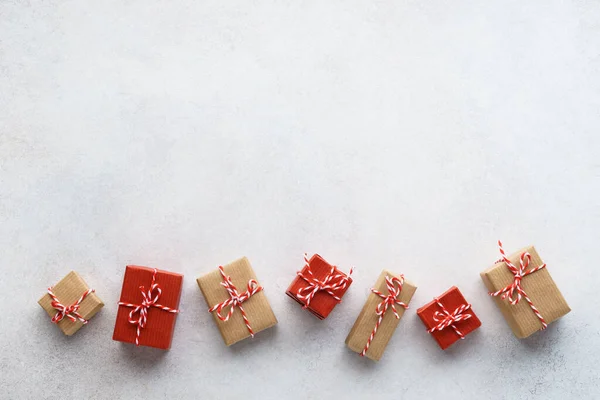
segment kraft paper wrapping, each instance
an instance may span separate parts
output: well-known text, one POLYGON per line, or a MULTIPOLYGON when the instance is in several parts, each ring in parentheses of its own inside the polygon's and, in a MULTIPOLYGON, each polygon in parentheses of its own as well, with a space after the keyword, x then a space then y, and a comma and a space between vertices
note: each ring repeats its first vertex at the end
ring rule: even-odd
MULTIPOLYGON (((246 301, 242 305, 252 328, 255 334, 277 324, 277 320, 268 301, 263 289, 253 295, 246 301)), ((228 321, 221 321, 215 312, 211 312, 226 345, 229 346, 239 341, 251 336, 245 324, 240 310, 237 306, 228 321)), ((230 298, 228 291, 221 284, 223 279, 218 269, 196 279, 209 308, 230 298)), ((261 282, 256 276, 247 258, 243 257, 223 267, 225 274, 229 276, 240 294, 246 291, 249 280, 255 279, 261 287, 261 282)), ((229 311, 229 306, 222 311, 223 316, 229 311)))
MULTIPOLYGON (((523 278, 521 284, 523 289, 540 312, 545 321, 549 324, 570 312, 570 308, 555 283, 546 267, 523 278)), ((524 339, 542 328, 541 323, 525 299, 521 299, 517 305, 511 305, 508 299, 502 300, 500 296, 495 296, 494 300, 497 304, 516 337, 524 339)), ((514 282, 514 276, 504 262, 498 262, 492 267, 481 273, 481 277, 489 292, 495 292, 514 282)), ((508 258, 518 269, 521 254, 526 251, 532 256, 527 271, 543 264, 542 260, 534 247, 530 246, 512 254, 508 258)))
MULTIPOLYGON (((376 313, 376 308, 383 299, 379 296, 371 292, 362 310, 358 316, 351 330, 346 339, 347 346, 353 351, 358 353, 362 352, 377 322, 379 317, 376 313)), ((384 352, 386 347, 398 325, 400 320, 396 318, 391 308, 388 308, 374 338, 365 354, 366 357, 376 361, 380 360, 384 352)), ((408 305, 418 287, 405 280, 398 300, 408 305)), ((375 283, 374 288, 385 295, 389 294, 385 280, 386 276, 399 278, 400 276, 384 270, 375 283)), ((396 305, 396 309, 401 319, 405 311, 404 307, 396 305)))
MULTIPOLYGON (((75 272, 71 271, 60 281, 52 287, 53 292, 62 304, 68 306, 76 302, 89 288, 85 281, 75 272)), ((104 305, 100 298, 94 293, 90 293, 80 304, 79 314, 86 320, 91 319, 104 305)), ((83 326, 82 322, 78 320, 74 322, 65 317, 57 324, 64 334, 69 336, 74 334, 83 326)), ((46 293, 38 302, 51 318, 55 316, 57 311, 51 304, 53 299, 46 293)))

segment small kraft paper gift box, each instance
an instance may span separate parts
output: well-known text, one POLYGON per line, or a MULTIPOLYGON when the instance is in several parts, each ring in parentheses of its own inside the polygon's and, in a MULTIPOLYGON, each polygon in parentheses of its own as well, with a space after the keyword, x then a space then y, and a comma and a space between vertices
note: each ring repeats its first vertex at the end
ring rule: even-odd
POLYGON ((61 280, 55 286, 47 288, 47 292, 38 302, 51 318, 51 322, 56 324, 60 328, 64 334, 69 336, 74 334, 94 316, 104 305, 100 298, 95 294, 95 290, 90 288, 82 278, 75 272, 71 271, 61 280))
POLYGON ((424 306, 418 309, 417 313, 429 332, 437 342, 441 349, 445 350, 453 344, 481 326, 481 322, 477 317, 471 307, 457 287, 453 286, 443 294, 424 306))
POLYGON ((525 338, 538 331, 545 329, 547 325, 570 312, 570 308, 552 278, 546 266, 533 246, 527 247, 518 251, 507 257, 499 240, 498 244, 502 258, 489 269, 481 273, 481 278, 498 306, 514 334, 518 338, 525 338))
POLYGON ((340 301, 352 283, 352 279, 350 276, 354 270, 351 268, 348 274, 343 273, 335 266, 331 265, 316 253, 309 260, 307 254, 304 254, 304 266, 302 270, 297 272, 297 275, 285 293, 292 298, 320 319, 325 319, 340 301))
POLYGON ((403 275, 397 275, 385 270, 380 275, 371 291, 364 306, 346 339, 346 344, 351 350, 376 361, 380 360, 388 343, 397 327, 417 288, 411 283, 405 280, 403 275))
POLYGON ((229 346, 277 324, 277 320, 273 312, 262 287, 259 283, 248 259, 244 257, 217 269, 197 279, 198 285, 212 314, 217 326, 226 345, 229 346))
POLYGON ((113 336, 113 340, 129 343, 133 343, 137 346, 146 346, 166 350, 170 348, 174 331, 182 287, 183 275, 147 267, 130 265, 126 267, 113 336))

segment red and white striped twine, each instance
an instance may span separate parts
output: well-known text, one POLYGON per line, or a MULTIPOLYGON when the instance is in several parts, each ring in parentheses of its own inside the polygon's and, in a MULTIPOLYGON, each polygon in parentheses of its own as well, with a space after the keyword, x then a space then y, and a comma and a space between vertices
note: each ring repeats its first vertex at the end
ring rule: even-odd
POLYGON ((385 315, 386 311, 391 307, 396 319, 400 318, 395 306, 396 304, 405 308, 408 309, 408 305, 398 300, 398 297, 401 293, 404 281, 404 276, 400 274, 400 277, 391 277, 386 276, 385 280, 387 289, 389 294, 385 295, 374 288, 370 288, 372 292, 383 299, 377 306, 375 310, 376 313, 379 317, 377 322, 364 348, 360 354, 360 356, 365 356, 385 315))
POLYGON ((120 301, 118 304, 122 306, 133 308, 129 314, 128 319, 129 323, 136 325, 137 327, 135 342, 136 346, 139 346, 139 340, 141 331, 147 324, 148 311, 151 306, 171 313, 178 313, 179 309, 173 309, 157 303, 158 300, 162 293, 162 290, 156 282, 157 269, 154 268, 150 288, 146 293, 144 285, 139 287, 142 296, 142 300, 141 304, 133 304, 120 301))
POLYGON ((428 330, 429 334, 437 331, 441 331, 451 326, 453 329, 461 339, 464 339, 464 334, 455 326, 455 322, 465 321, 473 316, 469 313, 464 313, 471 308, 471 304, 463 304, 450 313, 440 301, 439 298, 435 298, 434 300, 441 309, 441 311, 436 311, 433 316, 434 321, 438 322, 439 324, 428 330))
POLYGON ((69 319, 73 322, 75 322, 78 320, 84 324, 88 324, 88 320, 84 319, 79 313, 80 306, 83 300, 91 293, 96 291, 93 289, 89 289, 83 293, 81 297, 74 303, 69 306, 62 304, 53 292, 53 288, 51 287, 47 289, 48 295, 52 298, 51 306, 58 311, 52 318, 51 321, 56 324, 65 318, 65 317, 69 319))
POLYGON ((229 320, 234 311, 235 307, 239 308, 246 326, 251 336, 254 337, 254 332, 252 329, 246 313, 242 305, 242 303, 248 300, 253 295, 264 289, 262 288, 255 279, 248 280, 247 291, 241 294, 240 294, 235 286, 232 282, 230 277, 226 275, 222 266, 219 266, 219 271, 223 279, 221 285, 225 287, 230 297, 226 300, 208 309, 210 313, 216 311, 217 316, 220 320, 225 322, 229 320), (228 313, 224 316, 221 314, 224 308, 230 306, 228 313))
POLYGON ((539 311, 522 287, 521 284, 523 277, 534 273, 546 267, 545 263, 528 271, 526 270, 530 263, 531 255, 527 252, 523 252, 520 257, 520 265, 518 269, 507 257, 503 249, 500 239, 498 242, 499 249, 502 257, 499 261, 505 262, 510 271, 514 275, 514 279, 512 283, 502 289, 495 292, 489 292, 489 296, 497 296, 501 295, 501 299, 508 299, 511 305, 517 305, 522 297, 526 300, 532 310, 539 320, 542 326, 540 330, 543 330, 547 328, 547 324, 539 311))
POLYGON ((317 292, 324 291, 333 297, 336 301, 340 302, 341 298, 335 292, 345 289, 352 281, 351 276, 353 272, 354 268, 351 268, 347 276, 346 275, 338 271, 335 266, 331 266, 331 270, 325 278, 321 281, 316 278, 311 271, 308 256, 305 252, 304 255, 305 268, 297 273, 298 276, 308 283, 308 286, 299 290, 297 294, 298 298, 305 301, 304 309, 308 308, 311 301, 317 292))

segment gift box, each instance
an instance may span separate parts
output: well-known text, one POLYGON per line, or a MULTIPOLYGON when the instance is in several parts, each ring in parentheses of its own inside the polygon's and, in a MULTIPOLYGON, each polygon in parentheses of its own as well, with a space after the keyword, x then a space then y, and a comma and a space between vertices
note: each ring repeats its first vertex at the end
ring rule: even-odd
POLYGON ((61 280, 55 285, 47 289, 47 293, 39 299, 38 303, 48 314, 51 317, 51 321, 59 327, 65 335, 71 336, 76 332, 92 318, 104 305, 100 298, 96 295, 94 289, 89 288, 85 281, 75 272, 71 271, 61 280))
POLYGON ((197 279, 198 285, 214 318, 217 326, 226 345, 231 345, 277 324, 277 320, 273 312, 262 287, 259 283, 248 259, 244 257, 221 267, 197 279))
POLYGON ((322 257, 317 254, 313 255, 309 260, 305 253, 304 258, 305 265, 302 270, 297 272, 297 275, 285 293, 292 298, 320 319, 325 319, 340 301, 352 283, 352 268, 348 274, 341 272, 338 268, 327 263, 322 257))
POLYGON ((147 346, 166 350, 170 348, 177 316, 183 279, 183 275, 166 271, 140 266, 127 266, 125 272, 113 336, 113 340, 129 343, 133 343, 139 346, 147 346))
POLYGON ((397 275, 384 270, 380 275, 370 293, 364 306, 346 339, 347 346, 352 350, 375 361, 380 360, 386 347, 398 325, 416 290, 416 286, 405 280, 403 275, 397 275))
POLYGON ((570 308, 551 276, 546 266, 533 246, 527 247, 518 251, 507 257, 502 248, 502 243, 498 242, 502 258, 487 270, 481 273, 481 277, 490 293, 516 337, 525 338, 539 330, 545 329, 547 325, 570 312, 570 308))
POLYGON ((429 303, 417 310, 417 314, 420 318, 440 347, 444 350, 473 331, 481 326, 481 322, 477 317, 471 307, 457 287, 453 286, 447 291, 429 303))

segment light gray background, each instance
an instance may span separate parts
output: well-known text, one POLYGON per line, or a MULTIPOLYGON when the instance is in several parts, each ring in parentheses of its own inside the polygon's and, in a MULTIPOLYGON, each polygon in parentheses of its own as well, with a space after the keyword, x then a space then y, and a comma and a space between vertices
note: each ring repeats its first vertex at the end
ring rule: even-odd
POLYGON ((0 188, 1 398, 12 399, 95 398, 99 399, 226 398, 535 399, 598 398, 600 349, 598 246, 600 178, 600 3, 596 1, 184 1, 0 1, 0 188), (481 284, 479 273, 499 257, 496 242, 500 237, 509 251, 535 243, 574 312, 528 340, 516 340, 481 284), (131 262, 185 273, 181 308, 171 352, 135 347, 111 341, 124 267, 131 262), (194 280, 197 276, 243 255, 249 256, 279 319, 279 326, 231 348, 224 347, 194 280), (404 274, 420 286, 381 363, 375 364, 345 349, 344 340, 376 277, 384 267, 404 274), (355 283, 328 320, 318 321, 283 294, 306 252, 318 252, 344 269, 356 265, 355 283), (79 272, 107 303, 103 311, 72 338, 64 337, 36 303, 45 290, 73 268, 79 272), (415 309, 452 285, 459 285, 483 322, 481 329, 445 353, 438 348, 415 315, 415 309))

